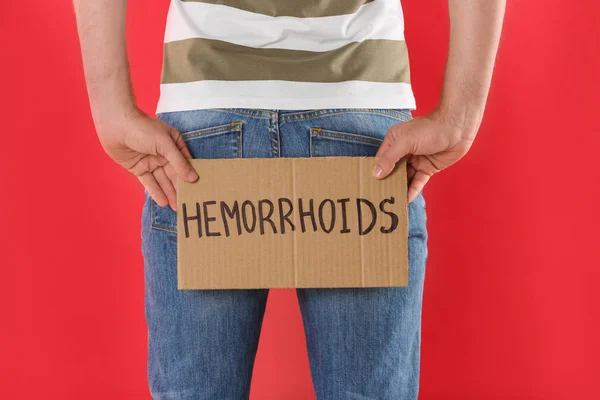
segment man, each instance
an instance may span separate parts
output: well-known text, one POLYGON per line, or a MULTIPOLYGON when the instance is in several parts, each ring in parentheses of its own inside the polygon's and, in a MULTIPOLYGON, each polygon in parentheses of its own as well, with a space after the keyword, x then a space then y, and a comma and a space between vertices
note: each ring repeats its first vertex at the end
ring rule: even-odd
POLYGON ((407 287, 352 289, 297 289, 305 329, 313 382, 318 399, 416 399, 418 394, 422 296, 427 252, 426 214, 422 190, 432 175, 457 162, 470 149, 482 119, 503 20, 505 0, 449 0, 451 27, 449 52, 439 106, 427 116, 411 118, 415 103, 410 82, 402 12, 399 0, 172 0, 166 26, 161 91, 156 120, 137 109, 130 86, 125 41, 125 0, 74 1, 87 84, 95 126, 104 149, 118 163, 137 176, 146 189, 142 223, 142 245, 145 264, 146 302, 149 348, 148 379, 153 399, 246 399, 268 290, 177 291, 176 279, 176 176, 191 183, 199 177, 186 160, 190 158, 351 156, 378 155, 373 170, 374 180, 386 177, 400 159, 407 156, 409 188, 409 282, 407 287))

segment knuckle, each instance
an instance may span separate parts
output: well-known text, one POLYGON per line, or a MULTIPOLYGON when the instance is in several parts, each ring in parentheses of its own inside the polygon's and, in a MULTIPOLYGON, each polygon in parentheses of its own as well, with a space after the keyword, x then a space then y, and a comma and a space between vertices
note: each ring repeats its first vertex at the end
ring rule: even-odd
POLYGON ((379 160, 379 165, 385 168, 389 167, 389 166, 394 164, 397 161, 394 161, 394 157, 391 153, 390 155, 390 151, 388 151, 382 155, 379 160))
POLYGON ((386 135, 386 137, 390 143, 390 145, 393 145, 398 142, 400 134, 400 130, 394 126, 392 126, 388 131, 386 135))
POLYGON ((387 163, 392 164, 396 164, 402 157, 401 151, 400 151, 399 147, 396 146, 389 149, 384 154, 381 158, 387 163))

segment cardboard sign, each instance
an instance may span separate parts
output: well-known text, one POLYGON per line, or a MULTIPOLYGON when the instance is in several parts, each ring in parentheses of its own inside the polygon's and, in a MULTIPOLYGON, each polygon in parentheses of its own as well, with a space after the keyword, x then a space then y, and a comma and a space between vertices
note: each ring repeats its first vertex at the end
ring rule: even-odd
POLYGON ((408 281, 408 237, 406 165, 401 161, 391 175, 382 180, 372 179, 373 157, 320 157, 312 158, 236 159, 199 159, 189 160, 201 177, 192 184, 177 180, 178 289, 188 289, 351 287, 373 287, 406 286, 408 281))

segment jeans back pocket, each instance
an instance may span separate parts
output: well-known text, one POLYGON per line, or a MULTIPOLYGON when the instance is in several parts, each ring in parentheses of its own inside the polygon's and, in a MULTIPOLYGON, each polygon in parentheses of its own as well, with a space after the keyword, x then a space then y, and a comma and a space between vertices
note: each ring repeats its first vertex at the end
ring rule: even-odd
POLYGON ((336 110, 315 111, 301 115, 308 124, 310 135, 310 155, 315 157, 324 156, 375 156, 389 129, 394 124, 406 122, 412 118, 409 110, 399 109, 342 109, 336 110))
MULTIPOLYGON (((242 135, 243 123, 240 121, 233 121, 230 123, 216 125, 193 130, 181 133, 188 149, 194 159, 238 158, 242 156, 242 135)), ((170 206, 162 207, 157 204, 154 200, 150 199, 151 227, 153 228, 175 233, 177 232, 177 214, 170 206)), ((200 177, 203 171, 198 171, 200 177)))
POLYGON ((317 157, 324 156, 374 156, 383 140, 379 138, 362 134, 352 133, 326 129, 317 127, 310 128, 310 146, 311 156, 317 157))

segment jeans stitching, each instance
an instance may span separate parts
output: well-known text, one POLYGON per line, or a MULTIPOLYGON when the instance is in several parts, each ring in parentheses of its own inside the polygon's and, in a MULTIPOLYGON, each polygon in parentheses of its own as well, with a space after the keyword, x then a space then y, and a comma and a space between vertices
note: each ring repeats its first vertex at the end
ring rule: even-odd
POLYGON ((278 116, 275 116, 276 120, 275 131, 276 135, 275 136, 276 144, 275 142, 275 147, 278 159, 280 156, 281 158, 281 140, 279 128, 280 127, 279 120, 278 116))
POLYGON ((320 128, 311 128, 311 138, 317 136, 325 138, 332 138, 342 140, 349 142, 353 142, 362 144, 378 146, 383 142, 383 140, 350 133, 333 131, 329 130, 324 130, 320 128))
POLYGON ((176 233, 177 231, 176 227, 173 227, 160 224, 156 222, 156 207, 158 206, 153 199, 150 199, 151 203, 150 202, 151 212, 151 228, 176 233))
POLYGON ((275 157, 274 141, 275 141, 273 129, 274 121, 274 119, 272 115, 269 120, 269 133, 271 137, 270 143, 271 151, 271 156, 272 158, 275 157))
POLYGON ((271 118, 272 110, 261 109, 257 109, 223 108, 213 108, 212 110, 222 111, 225 112, 241 114, 242 115, 265 119, 271 118))
POLYGON ((236 122, 233 122, 232 125, 236 125, 239 126, 237 137, 237 152, 236 157, 240 159, 243 155, 243 136, 242 138, 243 132, 243 123, 240 121, 236 122))
POLYGON ((323 116, 347 113, 376 114, 391 117, 405 122, 410 120, 410 116, 402 111, 391 109, 370 109, 348 108, 342 109, 332 109, 318 110, 304 111, 282 115, 282 123, 295 121, 306 120, 323 116))
POLYGON ((232 132, 240 131, 241 127, 241 122, 240 121, 229 124, 223 125, 195 130, 180 134, 185 141, 195 139, 203 137, 232 132))

